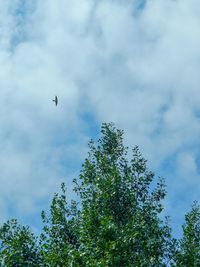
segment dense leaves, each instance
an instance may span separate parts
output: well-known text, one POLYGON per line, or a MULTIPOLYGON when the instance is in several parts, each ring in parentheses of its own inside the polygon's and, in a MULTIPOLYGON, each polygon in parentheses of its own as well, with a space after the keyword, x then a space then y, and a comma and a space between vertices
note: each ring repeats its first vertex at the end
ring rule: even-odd
POLYGON ((177 241, 172 237, 168 219, 162 220, 160 215, 163 209, 162 202, 166 195, 164 180, 160 178, 156 179, 155 175, 147 169, 147 162, 142 156, 137 146, 133 149, 131 157, 128 153, 128 149, 123 145, 123 131, 116 129, 113 124, 102 124, 102 135, 96 146, 92 140, 89 144, 89 153, 82 167, 79 178, 74 180, 74 189, 80 202, 67 202, 65 185, 61 184, 61 194, 55 194, 52 201, 49 214, 42 211, 43 230, 38 239, 33 235, 28 227, 18 225, 17 220, 12 220, 4 224, 0 230, 0 260, 1 266, 17 266, 94 267, 114 267, 145 266, 149 267, 164 266, 200 266, 200 250, 199 246, 200 238, 200 211, 197 203, 192 206, 192 211, 187 214, 185 223, 183 227, 183 240, 177 241))
POLYGON ((6 223, 1 227, 0 232, 0 241, 1 239, 0 248, 0 266, 18 267, 23 266, 37 266, 41 263, 39 249, 37 245, 37 241, 34 235, 28 227, 20 226, 16 220, 11 220, 6 223))
POLYGON ((162 210, 161 202, 166 193, 163 180, 159 179, 155 188, 152 188, 151 184, 154 178, 154 174, 147 169, 146 162, 140 154, 138 147, 133 148, 133 156, 129 163, 127 159, 127 148, 124 147, 122 138, 123 132, 114 128, 112 124, 103 124, 102 129, 102 137, 99 141, 99 145, 96 148, 93 142, 90 143, 90 153, 84 164, 80 177, 80 182, 75 181, 77 185, 75 188, 82 200, 80 223, 84 234, 81 243, 85 244, 84 249, 90 253, 87 256, 87 266, 162 266, 164 262, 169 261, 171 256, 169 251, 173 246, 173 240, 170 233, 171 231, 167 224, 163 224, 158 215, 162 210))
POLYGON ((176 262, 177 262, 177 266, 192 266, 190 267, 200 266, 200 207, 197 202, 194 202, 192 206, 192 210, 190 212, 186 214, 185 219, 185 223, 183 226, 183 237, 181 241, 180 239, 179 246, 179 250, 178 250, 176 262))
POLYGON ((66 196, 66 191, 65 186, 64 184, 61 185, 62 195, 55 194, 52 201, 50 211, 50 215, 48 216, 42 211, 42 218, 44 225, 43 232, 40 237, 40 245, 42 258, 44 266, 70 266, 69 263, 72 259, 73 249, 78 246, 78 241, 76 232, 77 230, 78 223, 76 219, 77 218, 76 203, 72 202, 70 207, 68 207, 66 196))

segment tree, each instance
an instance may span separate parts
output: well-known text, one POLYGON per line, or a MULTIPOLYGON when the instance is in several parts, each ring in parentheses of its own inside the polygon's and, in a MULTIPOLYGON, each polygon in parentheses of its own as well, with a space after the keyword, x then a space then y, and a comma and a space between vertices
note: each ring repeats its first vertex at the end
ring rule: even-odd
POLYGON ((40 262, 39 250, 37 244, 37 239, 34 235, 30 230, 29 227, 20 226, 16 220, 11 220, 6 223, 0 228, 0 266, 13 267, 27 266, 28 267, 39 266, 40 262))
POLYGON ((185 222, 183 226, 183 237, 180 241, 179 244, 179 248, 176 257, 176 262, 177 266, 195 267, 200 266, 200 207, 198 203, 194 202, 192 206, 192 207, 191 211, 186 214, 185 218, 185 222))
MULTIPOLYGON (((42 266, 58 267, 59 266, 65 267, 66 266, 71 266, 72 259, 72 255, 74 251, 78 245, 78 241, 76 233, 76 229, 78 226, 77 215, 76 202, 72 201, 70 206, 68 205, 66 197, 66 189, 64 183, 61 186, 61 195, 55 194, 52 201, 50 209, 50 214, 48 217, 44 211, 42 213, 42 219, 44 224, 43 231, 40 237, 40 248, 43 265, 42 266)), ((72 266, 77 266, 76 264, 72 266)))
POLYGON ((81 200, 81 207, 79 219, 79 240, 80 244, 79 251, 82 256, 83 266, 153 266, 165 266, 166 262, 171 260, 174 241, 171 237, 171 231, 170 227, 159 219, 159 215, 163 208, 161 202, 166 195, 165 186, 163 179, 159 179, 154 190, 151 185, 155 175, 147 169, 146 161, 141 155, 137 146, 133 150, 133 158, 128 162, 127 155, 128 150, 123 143, 123 131, 116 129, 113 124, 102 124, 102 137, 98 142, 97 148, 92 140, 89 145, 90 150, 81 172, 79 181, 75 180, 75 190, 78 194, 81 200))
POLYGON ((183 238, 178 242, 171 236, 171 230, 167 217, 164 221, 159 218, 163 209, 162 201, 166 195, 165 183, 162 178, 157 178, 147 167, 147 162, 142 156, 137 145, 132 152, 132 157, 128 153, 128 148, 123 145, 123 131, 116 129, 114 125, 103 123, 101 131, 101 136, 96 146, 93 140, 89 144, 89 153, 82 166, 79 178, 74 180, 74 190, 77 194, 77 201, 67 202, 65 183, 61 184, 61 194, 54 194, 49 213, 42 212, 42 219, 44 226, 39 238, 32 234, 29 227, 20 226, 16 220, 7 221, 0 229, 0 262, 2 266, 73 267, 130 267, 199 266, 199 256, 200 210, 198 205, 194 204, 190 213, 186 214, 186 221, 183 227, 183 238))

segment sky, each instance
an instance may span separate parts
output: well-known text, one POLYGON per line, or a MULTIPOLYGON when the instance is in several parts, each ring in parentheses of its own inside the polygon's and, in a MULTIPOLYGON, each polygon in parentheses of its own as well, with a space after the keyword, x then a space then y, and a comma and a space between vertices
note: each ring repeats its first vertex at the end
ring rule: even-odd
POLYGON ((148 163, 149 169, 166 179, 168 194, 164 202, 166 216, 170 215, 175 234, 180 235, 181 224, 184 220, 184 215, 190 208, 193 200, 199 200, 200 190, 200 63, 200 2, 196 0, 78 0, 29 0, 0 0, 0 142, 0 223, 14 217, 22 223, 29 224, 37 230, 40 224, 40 214, 43 209, 47 210, 54 192, 59 190, 61 182, 65 182, 68 188, 69 198, 74 197, 72 189, 72 179, 77 177, 88 150, 87 144, 90 139, 98 140, 102 122, 114 122, 116 126, 124 131, 125 144, 132 148, 137 144, 148 163), (60 98, 57 108, 52 101, 56 94, 60 98))

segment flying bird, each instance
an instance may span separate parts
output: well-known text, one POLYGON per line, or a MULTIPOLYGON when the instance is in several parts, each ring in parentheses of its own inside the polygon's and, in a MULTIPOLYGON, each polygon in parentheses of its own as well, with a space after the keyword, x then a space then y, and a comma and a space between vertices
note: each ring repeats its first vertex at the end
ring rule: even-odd
POLYGON ((58 104, 58 97, 56 95, 54 100, 51 101, 55 102, 56 107, 58 104))

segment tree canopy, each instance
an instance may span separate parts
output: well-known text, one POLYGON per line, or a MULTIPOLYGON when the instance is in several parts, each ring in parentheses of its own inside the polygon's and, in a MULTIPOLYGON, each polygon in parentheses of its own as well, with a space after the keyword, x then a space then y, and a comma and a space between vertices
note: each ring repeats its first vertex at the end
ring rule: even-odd
POLYGON ((123 145, 123 131, 118 129, 111 123, 103 123, 101 130, 101 137, 95 146, 94 141, 90 141, 88 155, 84 162, 78 179, 74 179, 74 190, 77 194, 77 200, 67 201, 65 184, 61 184, 61 194, 55 193, 51 203, 50 212, 42 212, 43 230, 39 236, 35 236, 28 227, 19 225, 17 220, 8 221, 0 228, 0 266, 46 266, 99 267, 114 267, 145 266, 149 267, 164 266, 200 266, 200 208, 197 202, 193 203, 192 210, 186 215, 183 227, 183 236, 181 240, 176 240, 172 235, 172 231, 168 219, 162 220, 160 215, 163 209, 162 201, 166 195, 165 180, 155 177, 154 173, 148 170, 147 162, 141 154, 137 146, 133 148, 131 157, 128 153, 128 148, 123 145))

